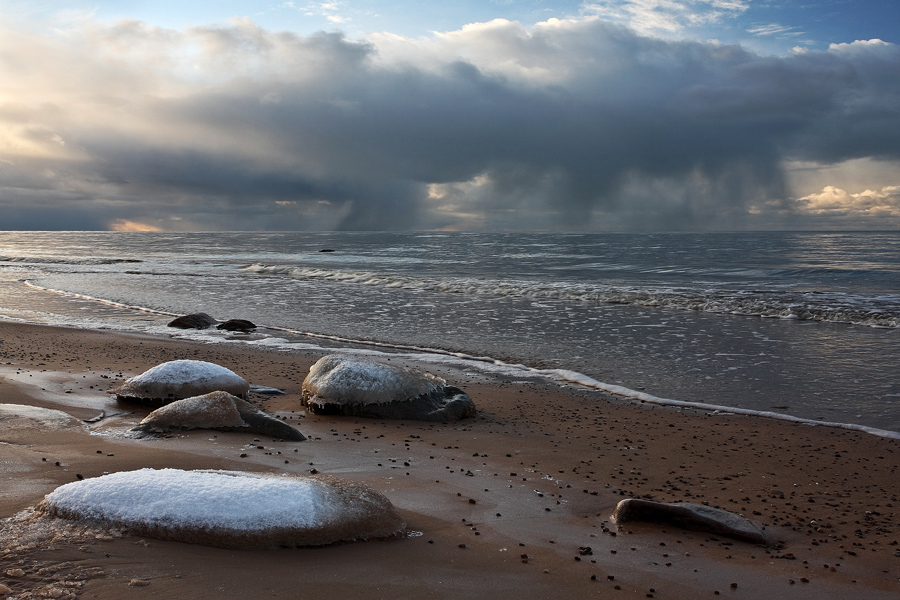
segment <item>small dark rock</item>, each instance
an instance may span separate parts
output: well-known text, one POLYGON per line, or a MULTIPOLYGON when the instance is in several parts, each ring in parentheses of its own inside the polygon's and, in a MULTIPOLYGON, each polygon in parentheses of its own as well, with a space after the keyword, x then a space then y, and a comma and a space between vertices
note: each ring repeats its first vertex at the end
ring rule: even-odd
POLYGON ((254 330, 258 327, 253 323, 247 320, 241 319, 231 319, 218 325, 216 329, 223 330, 241 332, 249 332, 254 330))
POLYGON ((209 315, 201 312, 178 317, 167 324, 167 326, 182 329, 206 329, 219 322, 209 315))

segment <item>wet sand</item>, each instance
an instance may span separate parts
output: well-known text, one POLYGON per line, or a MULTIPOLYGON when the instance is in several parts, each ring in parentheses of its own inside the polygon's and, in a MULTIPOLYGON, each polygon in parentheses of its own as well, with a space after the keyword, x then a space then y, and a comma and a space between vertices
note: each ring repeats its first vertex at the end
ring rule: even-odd
POLYGON ((766 598, 896 598, 900 590, 900 533, 896 525, 900 442, 859 432, 648 405, 600 394, 524 380, 491 380, 462 370, 438 373, 470 394, 480 410, 477 418, 449 425, 307 415, 299 403, 301 382, 317 356, 235 345, 206 345, 167 339, 0 322, 0 402, 60 409, 84 421, 105 414, 103 419, 65 430, 13 429, 0 425, 0 518, 15 517, 0 523, 0 582, 11 590, 7 597, 149 598, 153 597, 282 598, 494 598, 501 594, 522 598, 766 598), (111 472, 145 467, 201 468, 300 473, 318 472, 365 483, 389 496, 406 521, 412 536, 401 540, 337 545, 324 548, 234 551, 133 537, 101 528, 51 526, 21 514, 60 484, 111 472), (125 435, 150 409, 118 403, 104 391, 162 361, 186 358, 211 361, 232 369, 253 383, 284 389, 285 396, 251 396, 257 405, 295 425, 309 441, 279 442, 247 434, 195 431, 158 439, 131 439, 125 435), (617 528, 608 521, 617 501, 627 497, 703 502, 743 514, 764 529, 772 544, 765 548, 665 526, 631 524, 617 528))

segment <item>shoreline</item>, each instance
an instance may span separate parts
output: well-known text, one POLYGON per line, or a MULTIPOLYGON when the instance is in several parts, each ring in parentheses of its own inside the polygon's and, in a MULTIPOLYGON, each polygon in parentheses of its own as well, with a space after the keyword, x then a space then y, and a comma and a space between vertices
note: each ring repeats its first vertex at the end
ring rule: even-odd
MULTIPOLYGON (((366 353, 358 347, 375 348, 375 353, 384 353, 388 359, 396 350, 398 355, 427 369, 435 370, 447 366, 457 369, 471 367, 479 369, 487 378, 510 377, 541 378, 548 385, 566 386, 571 385, 640 402, 700 411, 709 411, 767 418, 815 426, 830 427, 859 431, 881 437, 900 439, 900 430, 884 429, 852 422, 828 421, 821 417, 815 419, 784 413, 702 402, 679 400, 657 396, 635 389, 598 380, 589 375, 569 369, 534 367, 489 356, 477 356, 460 351, 363 339, 355 339, 334 335, 301 331, 283 327, 261 325, 258 329, 338 344, 333 350, 366 353), (436 361, 434 357, 447 357, 450 361, 436 361)), ((169 319, 182 315, 145 307, 120 303, 91 296, 42 287, 23 279, 24 286, 47 293, 84 300, 135 313, 160 317, 160 325, 155 332, 135 332, 111 329, 124 335, 145 335, 156 337, 168 335, 197 343, 214 344, 248 344, 249 340, 210 336, 208 330, 199 330, 192 333, 187 330, 167 330, 164 325, 169 319)), ((264 338, 250 343, 266 346, 277 351, 305 353, 328 353, 331 349, 289 340, 279 343, 277 338, 264 338)), ((40 324, 0 315, 0 321, 84 330, 93 330, 89 326, 40 324)))
POLYGON ((96 416, 101 405, 107 417, 80 430, 55 433, 0 431, 5 485, 0 494, 0 518, 12 517, 63 483, 114 471, 166 466, 300 473, 316 471, 365 483, 388 496, 417 535, 403 540, 297 550, 233 551, 126 537, 55 540, 51 548, 12 549, 10 539, 0 538, 0 580, 17 594, 20 582, 38 589, 52 579, 45 565, 73 565, 72 581, 84 581, 81 598, 121 598, 148 592, 210 594, 237 598, 265 591, 275 597, 294 597, 297 588, 326 597, 490 597, 511 592, 525 598, 611 594, 623 598, 712 597, 714 592, 741 598, 888 598, 900 590, 895 480, 900 447, 896 439, 758 417, 653 405, 535 381, 486 380, 485 374, 455 370, 449 383, 467 390, 480 410, 477 418, 447 425, 307 415, 299 405, 300 383, 319 354, 232 344, 205 344, 138 334, 58 328, 0 321, 0 402, 60 409, 84 420, 96 416), (155 440, 133 440, 121 433, 150 409, 118 403, 103 391, 161 362, 178 358, 204 359, 228 367, 254 383, 284 389, 287 395, 255 399, 263 409, 296 425, 310 440, 300 443, 253 441, 253 435, 195 431, 155 440), (662 526, 629 524, 617 530, 608 520, 619 499, 649 496, 656 500, 705 502, 745 515, 764 528, 774 544, 764 548, 662 526), (24 578, 3 577, 4 571, 23 560, 24 578), (148 581, 148 586, 127 586, 131 580, 148 581))

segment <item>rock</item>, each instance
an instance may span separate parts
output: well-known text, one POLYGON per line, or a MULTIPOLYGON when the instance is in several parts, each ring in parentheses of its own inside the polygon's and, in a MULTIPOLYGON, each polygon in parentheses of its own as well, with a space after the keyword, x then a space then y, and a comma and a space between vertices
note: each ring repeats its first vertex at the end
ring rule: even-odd
POLYGON ((342 355, 330 355, 322 358, 313 365, 303 383, 302 403, 314 414, 448 422, 475 416, 476 410, 473 400, 460 389, 446 384, 443 379, 411 369, 342 355))
POLYGON ((767 540, 760 530, 748 520, 734 513, 700 504, 688 503, 662 503, 632 498, 623 500, 617 506, 611 519, 618 524, 637 521, 671 525, 689 530, 701 531, 756 544, 766 544, 767 540))
POLYGON ((59 430, 64 429, 79 429, 83 427, 79 420, 62 411, 26 405, 0 403, 0 432, 8 430, 13 431, 23 429, 59 430))
POLYGON ((133 431, 156 433, 163 433, 180 430, 197 429, 213 429, 221 431, 254 433, 291 441, 302 441, 306 439, 298 430, 258 409, 249 403, 226 392, 217 391, 211 393, 175 401, 151 412, 133 431))
POLYGON ((178 317, 170 322, 167 326, 182 329, 206 329, 219 322, 209 315, 201 312, 178 317))
POLYGON ((143 469, 138 471, 124 471, 63 485, 46 496, 34 510, 39 517, 56 517, 125 529, 132 535, 228 548, 263 548, 317 546, 341 542, 402 537, 405 525, 394 507, 384 495, 361 484, 324 477, 264 474, 227 471, 186 471, 175 469, 143 469))
POLYGON ((205 394, 215 391, 224 391, 236 396, 245 396, 249 390, 249 383, 235 373, 224 367, 203 361, 189 360, 174 360, 154 367, 140 375, 128 379, 119 387, 109 391, 121 400, 139 402, 156 406, 160 406, 177 400, 205 394))
POLYGON ((250 332, 258 328, 255 324, 247 320, 239 319, 232 319, 218 325, 217 329, 230 331, 245 332, 250 332))
POLYGON ((250 393, 264 395, 285 395, 285 391, 280 389, 268 386, 250 384, 250 393))

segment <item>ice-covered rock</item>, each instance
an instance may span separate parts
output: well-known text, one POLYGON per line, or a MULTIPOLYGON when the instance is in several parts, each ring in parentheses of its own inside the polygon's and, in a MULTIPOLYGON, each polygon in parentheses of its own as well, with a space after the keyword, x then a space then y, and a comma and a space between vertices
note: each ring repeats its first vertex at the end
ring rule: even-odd
POLYGON ((186 471, 174 469, 143 469, 138 471, 120 472, 63 485, 46 496, 36 509, 37 514, 123 528, 135 535, 175 541, 231 548, 257 548, 315 546, 340 542, 399 537, 405 533, 405 525, 394 507, 384 495, 361 484, 324 477, 306 477, 222 471, 186 471))
POLYGON ((206 329, 219 322, 216 319, 205 313, 200 312, 178 317, 168 323, 169 327, 184 329, 206 329))
POLYGON ((55 430, 78 428, 83 428, 81 421, 62 411, 26 405, 14 404, 0 404, 0 440, 4 439, 6 433, 13 433, 28 429, 55 430))
POLYGON ((175 360, 158 365, 139 375, 128 379, 121 386, 109 391, 122 400, 136 401, 154 405, 163 405, 177 400, 205 394, 215 391, 224 391, 236 396, 245 396, 249 390, 249 383, 229 369, 209 362, 192 360, 175 360))
POLYGON ((163 406, 153 411, 135 427, 134 431, 161 433, 189 429, 210 429, 254 433, 292 441, 302 441, 306 439, 297 429, 258 409, 248 402, 225 392, 217 391, 203 395, 179 400, 163 406))
POLYGON ((707 532, 756 544, 765 544, 767 540, 761 531, 748 520, 738 514, 700 504, 690 503, 663 503, 631 498, 619 502, 612 517, 613 521, 618 524, 636 521, 671 525, 684 529, 707 532))
POLYGON ((333 414, 359 417, 404 419, 447 422, 474 416, 477 410, 472 399, 460 389, 446 384, 443 379, 411 369, 343 355, 327 355, 313 365, 303 383, 302 403, 314 414, 333 414))

